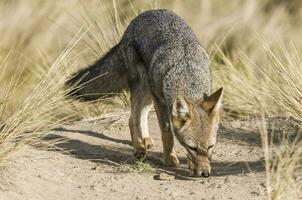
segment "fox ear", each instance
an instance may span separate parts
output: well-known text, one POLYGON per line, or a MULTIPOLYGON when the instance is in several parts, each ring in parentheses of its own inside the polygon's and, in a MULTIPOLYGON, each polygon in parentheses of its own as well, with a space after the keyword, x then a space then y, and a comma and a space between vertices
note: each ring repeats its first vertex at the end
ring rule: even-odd
POLYGON ((203 102, 202 101, 201 107, 209 114, 219 111, 222 105, 223 87, 221 87, 221 88, 215 91, 214 93, 207 97, 206 96, 203 102))
POLYGON ((172 113, 172 119, 173 125, 177 128, 181 128, 187 120, 189 116, 190 108, 189 102, 183 97, 180 96, 176 98, 173 104, 172 113))

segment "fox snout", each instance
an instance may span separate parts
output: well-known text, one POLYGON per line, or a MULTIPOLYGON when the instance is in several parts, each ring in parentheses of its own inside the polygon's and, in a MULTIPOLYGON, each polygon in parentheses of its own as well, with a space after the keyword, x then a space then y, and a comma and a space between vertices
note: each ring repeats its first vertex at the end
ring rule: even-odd
POLYGON ((211 171, 210 160, 207 156, 197 156, 194 161, 194 163, 191 161, 190 160, 189 166, 190 174, 191 176, 204 177, 206 178, 210 176, 211 171))

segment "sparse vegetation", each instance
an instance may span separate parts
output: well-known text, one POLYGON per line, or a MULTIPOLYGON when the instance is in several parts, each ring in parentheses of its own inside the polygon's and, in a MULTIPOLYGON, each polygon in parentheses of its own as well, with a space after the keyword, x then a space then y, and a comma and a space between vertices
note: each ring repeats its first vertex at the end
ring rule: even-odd
POLYGON ((147 173, 154 172, 155 170, 150 163, 138 161, 132 161, 128 163, 127 162, 123 163, 120 167, 121 170, 127 172, 143 173, 147 173))
MULTIPOLYGON (((188 21, 211 56, 214 87, 225 86, 224 106, 226 119, 254 117, 291 116, 298 122, 302 122, 302 76, 301 53, 302 49, 301 30, 302 5, 299 0, 285 1, 264 0, 248 1, 231 0, 226 4, 221 1, 187 1, 171 0, 163 1, 95 0, 87 2, 74 0, 52 2, 48 1, 22 0, 10 1, 6 0, 0 2, 0 81, 0 165, 4 164, 7 157, 22 144, 38 141, 49 130, 61 124, 93 116, 119 108, 123 108, 129 104, 127 94, 122 94, 120 98, 103 101, 92 105, 68 100, 64 96, 67 91, 63 88, 66 77, 76 70, 92 62, 103 54, 118 41, 126 26, 133 17, 143 10, 159 7, 172 9, 188 21)), ((301 173, 302 145, 300 140, 290 143, 285 140, 281 145, 275 148, 264 141, 263 146, 265 151, 268 189, 267 196, 271 199, 302 199, 301 173), (273 157, 271 148, 275 149, 273 157)), ((128 171, 149 171, 151 166, 141 163, 136 163, 130 166, 124 165, 128 171)), ((266 138, 266 127, 258 127, 266 138)))

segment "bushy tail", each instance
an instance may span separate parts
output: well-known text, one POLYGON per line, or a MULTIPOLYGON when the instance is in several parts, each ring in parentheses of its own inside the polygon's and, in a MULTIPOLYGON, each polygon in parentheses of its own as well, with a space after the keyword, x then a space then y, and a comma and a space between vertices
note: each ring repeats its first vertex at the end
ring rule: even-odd
POLYGON ((119 50, 119 44, 111 49, 108 53, 94 64, 83 69, 73 75, 73 77, 66 81, 66 87, 72 87, 72 90, 68 94, 68 95, 78 99, 86 101, 90 101, 98 99, 102 97, 110 95, 115 94, 122 91, 122 89, 126 89, 128 84, 126 72, 122 56, 119 50))

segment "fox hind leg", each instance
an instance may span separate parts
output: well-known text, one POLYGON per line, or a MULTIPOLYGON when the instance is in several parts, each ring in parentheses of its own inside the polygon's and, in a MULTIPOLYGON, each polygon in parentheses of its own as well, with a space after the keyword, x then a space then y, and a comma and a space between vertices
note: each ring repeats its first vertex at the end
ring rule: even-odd
POLYGON ((131 115, 129 121, 129 125, 132 141, 134 153, 134 157, 140 160, 144 160, 146 157, 146 150, 153 146, 153 140, 149 137, 148 122, 148 115, 150 110, 152 106, 152 101, 153 101, 144 64, 135 50, 130 46, 132 45, 128 45, 124 52, 124 59, 127 72, 131 96, 131 115))
POLYGON ((131 134, 134 151, 134 157, 140 160, 144 160, 146 157, 146 150, 151 148, 153 145, 153 141, 149 135, 148 122, 148 115, 150 110, 152 106, 152 97, 149 93, 147 88, 144 87, 144 84, 140 83, 131 89, 131 115, 129 121, 130 132, 131 134))

